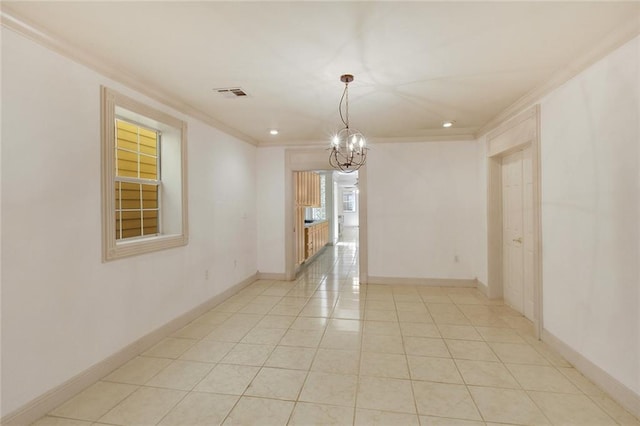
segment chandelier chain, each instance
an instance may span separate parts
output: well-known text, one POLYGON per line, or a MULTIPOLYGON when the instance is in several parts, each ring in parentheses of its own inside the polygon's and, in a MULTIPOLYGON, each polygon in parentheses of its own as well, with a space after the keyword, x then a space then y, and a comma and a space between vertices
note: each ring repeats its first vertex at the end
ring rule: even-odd
POLYGON ((349 114, 348 92, 348 83, 345 83, 345 88, 342 95, 339 105, 339 109, 340 117, 344 125, 348 128, 349 128, 349 119, 348 112, 349 114), (346 97, 346 122, 343 115, 342 110, 343 100, 344 102, 346 97))

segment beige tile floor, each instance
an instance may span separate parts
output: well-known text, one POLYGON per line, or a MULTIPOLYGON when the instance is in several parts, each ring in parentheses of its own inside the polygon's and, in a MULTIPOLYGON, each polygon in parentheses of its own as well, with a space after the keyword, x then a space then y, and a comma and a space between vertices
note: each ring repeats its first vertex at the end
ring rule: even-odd
POLYGON ((295 282, 257 281, 201 317, 132 360, 36 422, 36 426, 142 425, 185 426, 208 425, 481 425, 640 425, 639 421, 614 402, 551 349, 533 337, 531 323, 499 301, 488 301, 477 289, 410 286, 358 285, 357 234, 353 229, 339 245, 327 248, 295 282))

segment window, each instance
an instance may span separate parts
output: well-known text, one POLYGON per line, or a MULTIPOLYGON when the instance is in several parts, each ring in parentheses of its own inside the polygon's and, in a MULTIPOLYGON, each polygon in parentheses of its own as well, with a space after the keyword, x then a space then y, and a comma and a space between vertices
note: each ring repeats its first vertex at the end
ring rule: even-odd
POLYGON ((103 260, 110 260, 183 245, 188 241, 187 227, 186 182, 186 123, 103 87, 102 92, 102 181, 103 203, 103 260))
POLYGON ((143 236, 158 235, 159 231, 158 223, 159 213, 158 195, 160 191, 161 182, 159 172, 159 147, 161 132, 151 129, 147 129, 120 119, 116 119, 116 143, 115 202, 116 240, 123 240, 143 236))
POLYGON ((320 195, 321 207, 317 208, 312 208, 312 219, 315 221, 326 220, 326 175, 321 173, 320 178, 320 195))
POLYGON ((343 211, 346 212, 356 212, 355 192, 353 191, 343 192, 343 211))

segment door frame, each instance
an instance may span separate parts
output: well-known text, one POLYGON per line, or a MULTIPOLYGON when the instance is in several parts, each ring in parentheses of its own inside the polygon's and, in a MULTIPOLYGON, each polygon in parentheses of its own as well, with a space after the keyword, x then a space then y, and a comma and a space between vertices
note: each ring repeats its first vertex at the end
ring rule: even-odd
MULTIPOLYGON (((285 150, 285 184, 284 188, 285 194, 285 279, 291 281, 295 279, 296 275, 295 246, 294 241, 294 227, 295 189, 293 173, 297 171, 330 170, 327 148, 322 147, 316 148, 289 148, 285 150)), ((368 277, 367 210, 367 180, 366 165, 359 169, 358 181, 359 185, 359 251, 359 269, 360 283, 366 284, 368 277)))
POLYGON ((534 330, 536 337, 540 338, 543 325, 542 294, 542 246, 541 223, 541 180, 540 157, 540 105, 535 105, 516 117, 505 122, 489 133, 486 138, 487 154, 487 229, 488 233, 487 246, 488 297, 492 299, 503 297, 503 235, 502 188, 502 158, 514 152, 530 146, 532 150, 533 210, 533 260, 534 330))

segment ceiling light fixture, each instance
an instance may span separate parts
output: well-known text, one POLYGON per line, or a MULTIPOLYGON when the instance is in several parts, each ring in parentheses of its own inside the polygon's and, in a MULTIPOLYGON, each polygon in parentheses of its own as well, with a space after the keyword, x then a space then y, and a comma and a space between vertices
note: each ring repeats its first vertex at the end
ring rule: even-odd
POLYGON ((448 128, 452 127, 455 122, 456 121, 443 121, 442 123, 442 127, 447 128, 448 128))
POLYGON ((358 170, 361 166, 365 164, 367 151, 366 142, 364 136, 357 130, 350 128, 349 121, 349 107, 348 84, 354 80, 353 75, 345 74, 340 77, 340 81, 346 84, 339 105, 339 111, 344 127, 333 136, 330 149, 329 164, 334 168, 349 173, 358 170), (343 101, 345 106, 343 115, 343 101))
POLYGON ((279 133, 280 132, 276 129, 271 129, 270 132, 271 135, 278 135, 279 133))

